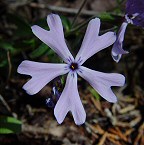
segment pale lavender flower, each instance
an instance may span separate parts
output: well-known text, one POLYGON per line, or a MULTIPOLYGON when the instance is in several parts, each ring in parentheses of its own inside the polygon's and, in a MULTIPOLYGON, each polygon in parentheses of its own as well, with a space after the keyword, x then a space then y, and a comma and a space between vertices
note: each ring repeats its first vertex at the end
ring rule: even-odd
POLYGON ((117 38, 112 48, 112 53, 111 51, 113 60, 117 61, 115 62, 119 62, 119 61, 121 58, 122 54, 127 54, 128 52, 129 51, 125 51, 123 48, 124 35, 125 35, 126 28, 128 24, 127 22, 123 22, 121 26, 117 35, 117 38))
POLYGON ((112 55, 113 59, 117 62, 121 59, 122 54, 127 54, 128 52, 123 49, 123 44, 125 32, 128 25, 128 24, 132 24, 138 26, 144 27, 144 0, 127 0, 126 7, 125 21, 122 24, 118 33, 116 41, 113 46, 112 51, 112 55))
POLYGON ((110 74, 98 72, 87 68, 82 65, 86 60, 96 53, 109 46, 113 44, 116 38, 115 34, 112 32, 108 32, 100 36, 99 37, 100 22, 99 18, 92 19, 89 23, 86 32, 82 45, 75 59, 70 52, 65 42, 62 23, 59 16, 54 14, 50 14, 52 15, 48 15, 47 20, 50 30, 50 31, 45 30, 37 25, 32 26, 32 30, 35 35, 42 41, 50 47, 66 62, 62 64, 44 63, 35 62, 26 60, 21 63, 18 68, 18 73, 23 74, 29 75, 32 77, 23 87, 28 94, 32 95, 38 93, 45 85, 58 76, 68 73, 66 83, 63 91, 54 109, 54 114, 59 124, 62 123, 67 113, 71 110, 75 123, 78 125, 83 124, 86 118, 86 114, 79 96, 77 85, 77 73, 83 78, 88 81, 93 88, 105 99, 110 102, 116 102, 117 100, 116 95, 111 91, 111 86, 123 86, 125 81, 125 77, 123 75, 115 73, 110 73, 110 74))

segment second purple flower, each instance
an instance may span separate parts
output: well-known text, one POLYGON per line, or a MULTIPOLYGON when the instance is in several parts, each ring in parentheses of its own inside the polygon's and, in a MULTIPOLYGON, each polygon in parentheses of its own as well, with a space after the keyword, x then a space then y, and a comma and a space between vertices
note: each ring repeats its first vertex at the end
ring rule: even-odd
POLYGON ((138 26, 144 27, 144 0, 127 0, 126 5, 126 10, 125 19, 121 26, 117 36, 116 42, 114 44, 112 50, 112 56, 114 60, 114 61, 119 62, 120 59, 123 54, 127 54, 128 52, 123 49, 123 44, 125 32, 128 25, 128 24, 132 24, 138 26))

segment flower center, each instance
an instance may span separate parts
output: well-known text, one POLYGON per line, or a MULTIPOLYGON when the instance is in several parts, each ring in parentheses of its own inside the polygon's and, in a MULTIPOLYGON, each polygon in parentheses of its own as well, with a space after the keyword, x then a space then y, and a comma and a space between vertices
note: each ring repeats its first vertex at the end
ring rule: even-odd
POLYGON ((127 16, 130 20, 131 18, 132 20, 133 16, 132 14, 128 14, 127 16))
POLYGON ((136 18, 139 14, 140 13, 135 13, 133 14, 126 14, 125 17, 128 23, 134 24, 133 23, 133 21, 132 20, 136 18))
POLYGON ((70 68, 70 69, 74 71, 74 70, 78 69, 78 64, 76 63, 71 63, 70 68))

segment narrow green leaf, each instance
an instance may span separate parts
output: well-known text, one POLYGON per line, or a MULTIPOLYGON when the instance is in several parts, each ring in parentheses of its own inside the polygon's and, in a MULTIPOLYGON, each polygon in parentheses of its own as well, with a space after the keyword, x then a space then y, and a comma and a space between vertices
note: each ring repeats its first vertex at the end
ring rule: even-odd
POLYGON ((0 116, 0 134, 4 134, 15 133, 20 133, 21 131, 21 125, 22 125, 21 121, 13 117, 5 116, 0 116))
POLYGON ((35 58, 42 56, 44 53, 48 52, 50 48, 45 44, 43 42, 41 45, 30 54, 30 58, 34 59, 35 58))
POLYGON ((0 48, 1 48, 7 51, 11 51, 11 52, 15 51, 15 48, 12 46, 13 45, 7 42, 0 42, 0 48))
POLYGON ((61 17, 62 23, 64 27, 66 30, 67 31, 69 31, 71 28, 71 23, 68 18, 67 20, 67 17, 63 16, 62 16, 61 17))
POLYGON ((92 94, 97 100, 100 100, 100 97, 98 93, 92 88, 89 89, 89 90, 92 94))
POLYGON ((25 40, 22 42, 30 47, 35 48, 35 43, 36 45, 35 39, 28 39, 30 40, 25 40))
POLYGON ((105 21, 109 21, 114 20, 114 18, 111 14, 104 12, 100 14, 99 17, 101 20, 105 21))

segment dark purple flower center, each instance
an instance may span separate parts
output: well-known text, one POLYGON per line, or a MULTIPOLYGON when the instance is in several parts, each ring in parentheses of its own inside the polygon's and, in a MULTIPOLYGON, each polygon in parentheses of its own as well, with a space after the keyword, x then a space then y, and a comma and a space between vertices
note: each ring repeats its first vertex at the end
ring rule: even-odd
POLYGON ((132 20, 133 16, 132 14, 128 14, 127 16, 130 20, 131 18, 132 20))
POLYGON ((70 68, 70 69, 74 71, 74 70, 78 69, 78 64, 76 63, 71 63, 70 68))

